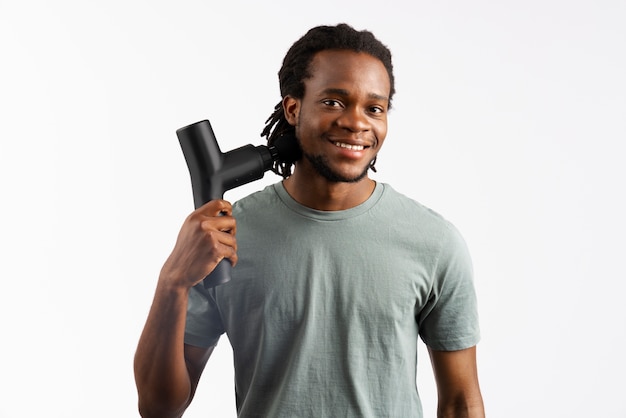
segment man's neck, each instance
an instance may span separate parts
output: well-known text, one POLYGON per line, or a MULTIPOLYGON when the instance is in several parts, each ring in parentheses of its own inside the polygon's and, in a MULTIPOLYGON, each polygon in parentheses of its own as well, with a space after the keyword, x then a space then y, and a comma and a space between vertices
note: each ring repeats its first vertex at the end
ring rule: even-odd
POLYGON ((286 190, 292 198, 301 204, 310 208, 323 211, 335 211, 349 209, 359 205, 366 201, 374 191, 376 182, 366 176, 362 180, 353 183, 343 182, 331 182, 318 176, 311 177, 298 174, 297 169, 293 175, 286 179, 283 183, 286 190))

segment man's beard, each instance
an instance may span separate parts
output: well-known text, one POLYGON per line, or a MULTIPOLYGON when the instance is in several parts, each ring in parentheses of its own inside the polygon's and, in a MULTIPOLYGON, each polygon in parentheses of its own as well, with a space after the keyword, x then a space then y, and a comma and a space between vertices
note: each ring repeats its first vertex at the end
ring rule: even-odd
POLYGON ((359 175, 352 177, 347 177, 333 170, 328 163, 328 160, 324 156, 308 154, 303 152, 303 156, 310 162, 315 171, 327 180, 334 183, 354 183, 358 182, 367 176, 367 174, 369 167, 369 163, 359 175))

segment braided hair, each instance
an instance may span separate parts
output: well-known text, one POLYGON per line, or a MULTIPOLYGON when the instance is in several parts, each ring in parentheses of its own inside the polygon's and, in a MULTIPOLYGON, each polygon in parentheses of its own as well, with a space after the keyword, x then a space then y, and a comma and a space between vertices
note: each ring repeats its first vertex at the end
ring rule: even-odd
MULTIPOLYGON (((335 26, 320 26, 312 28, 302 37, 292 45, 285 56, 278 74, 281 97, 289 96, 300 99, 304 97, 305 89, 304 80, 311 77, 309 66, 315 54, 324 50, 347 50, 366 53, 380 60, 387 70, 390 81, 390 87, 389 102, 395 92, 393 69, 390 50, 376 38, 371 32, 366 30, 358 31, 343 22, 335 26)), ((274 111, 267 120, 261 135, 267 138, 268 146, 273 145, 277 138, 288 134, 295 138, 295 128, 286 121, 282 101, 275 106, 274 111)), ((271 171, 285 178, 291 176, 293 162, 275 161, 271 171)))

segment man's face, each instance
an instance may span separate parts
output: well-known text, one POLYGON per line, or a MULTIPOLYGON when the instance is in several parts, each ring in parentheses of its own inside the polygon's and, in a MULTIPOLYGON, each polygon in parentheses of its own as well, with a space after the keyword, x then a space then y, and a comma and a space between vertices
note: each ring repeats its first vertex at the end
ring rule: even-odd
POLYGON ((296 134, 302 148, 304 158, 299 163, 299 167, 317 174, 332 182, 356 182, 366 177, 368 168, 382 145, 387 133, 387 114, 389 102, 390 82, 387 71, 381 61, 368 54, 342 50, 327 50, 316 53, 309 67, 311 77, 305 80, 305 93, 303 99, 296 99, 288 96, 282 101, 288 122, 296 127, 296 134))

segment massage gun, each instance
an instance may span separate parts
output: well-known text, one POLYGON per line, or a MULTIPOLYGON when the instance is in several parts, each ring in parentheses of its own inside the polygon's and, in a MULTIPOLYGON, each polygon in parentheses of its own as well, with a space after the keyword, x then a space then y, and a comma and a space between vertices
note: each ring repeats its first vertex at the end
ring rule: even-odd
MULTIPOLYGON (((181 128, 176 131, 191 177, 194 204, 196 209, 211 200, 223 198, 225 192, 237 187, 262 178, 265 172, 271 169, 275 161, 292 163, 299 159, 301 154, 296 138, 292 136, 280 136, 272 146, 254 146, 249 144, 225 153, 221 152, 209 121, 205 120, 181 128)), ((229 259, 223 259, 217 266, 204 280, 204 288, 210 288, 226 282, 230 280, 231 265, 229 259)))

